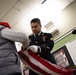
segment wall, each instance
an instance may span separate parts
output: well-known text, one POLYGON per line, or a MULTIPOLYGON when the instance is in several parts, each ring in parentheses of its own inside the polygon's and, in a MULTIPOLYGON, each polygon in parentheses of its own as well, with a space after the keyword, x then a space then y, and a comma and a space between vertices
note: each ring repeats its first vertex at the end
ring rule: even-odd
MULTIPOLYGON (((53 53, 60 49, 65 45, 70 55, 69 57, 68 53, 66 56, 68 57, 68 60, 70 64, 67 68, 69 69, 72 68, 76 68, 75 66, 76 64, 76 34, 74 35, 70 33, 70 34, 65 37, 59 41, 55 43, 54 47, 52 51, 52 53, 53 53), (74 63, 74 64, 73 65, 73 63, 74 63)), ((65 50, 66 52, 66 49, 65 50)))
POLYGON ((71 40, 76 39, 76 35, 70 34, 68 35, 59 41, 55 43, 54 47, 52 51, 54 51, 61 47, 70 41, 73 41, 71 40))
MULTIPOLYGON (((56 25, 56 27, 60 31, 56 33, 53 35, 55 40, 57 40, 59 37, 63 36, 65 34, 71 30, 76 27, 76 0, 66 7, 66 8, 65 8, 60 12, 52 18, 53 23, 56 25)), ((67 35, 67 36, 55 43, 53 50, 52 50, 52 52, 56 51, 58 49, 65 45, 65 44, 68 44, 70 41, 73 41, 74 39, 76 39, 76 35, 74 35, 70 33, 69 35, 67 35)), ((75 57, 75 54, 76 52, 75 52, 75 43, 73 48, 73 44, 72 45, 69 45, 69 46, 67 45, 68 46, 68 51, 69 51, 70 55, 72 57, 72 59, 75 65, 76 65, 76 57, 75 57), (71 46, 69 47, 69 46, 71 46), (74 48, 74 49, 73 49, 74 48), (72 52, 73 51, 73 52, 72 52)))
POLYGON ((76 0, 73 2, 65 8, 60 12, 53 17, 52 19, 53 23, 57 26, 56 27, 59 31, 59 32, 53 35, 55 40, 67 32, 75 27, 76 27, 76 0))

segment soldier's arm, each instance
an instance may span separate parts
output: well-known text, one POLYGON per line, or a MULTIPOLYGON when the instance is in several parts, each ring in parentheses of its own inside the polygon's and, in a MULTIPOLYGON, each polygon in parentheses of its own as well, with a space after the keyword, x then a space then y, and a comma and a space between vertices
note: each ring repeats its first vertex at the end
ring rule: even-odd
POLYGON ((41 49, 41 53, 46 54, 44 53, 49 52, 53 49, 54 45, 53 36, 51 34, 47 34, 47 36, 45 40, 45 43, 43 45, 39 45, 39 46, 41 49))

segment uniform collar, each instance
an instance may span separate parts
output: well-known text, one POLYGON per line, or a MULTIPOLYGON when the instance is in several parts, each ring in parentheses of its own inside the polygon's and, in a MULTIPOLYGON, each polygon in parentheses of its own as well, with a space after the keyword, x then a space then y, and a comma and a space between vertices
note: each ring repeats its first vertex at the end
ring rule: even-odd
MULTIPOLYGON (((38 37, 41 33, 41 30, 38 35, 37 33, 38 37)), ((35 33, 34 36, 36 36, 35 33)))

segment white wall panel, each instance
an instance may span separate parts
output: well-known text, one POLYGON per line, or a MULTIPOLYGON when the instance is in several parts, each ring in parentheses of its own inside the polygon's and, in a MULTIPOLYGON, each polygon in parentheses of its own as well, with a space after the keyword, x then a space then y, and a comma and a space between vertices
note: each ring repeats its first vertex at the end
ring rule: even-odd
POLYGON ((76 39, 71 42, 69 42, 66 44, 66 48, 67 47, 70 54, 73 60, 75 65, 76 65, 76 39))

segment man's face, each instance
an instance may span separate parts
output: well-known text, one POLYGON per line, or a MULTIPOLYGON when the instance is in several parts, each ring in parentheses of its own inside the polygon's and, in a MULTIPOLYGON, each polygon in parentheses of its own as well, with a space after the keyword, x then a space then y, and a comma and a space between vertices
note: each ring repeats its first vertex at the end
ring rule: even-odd
POLYGON ((38 34, 41 30, 41 25, 39 25, 36 21, 35 23, 31 23, 31 27, 32 31, 34 34, 38 34))

